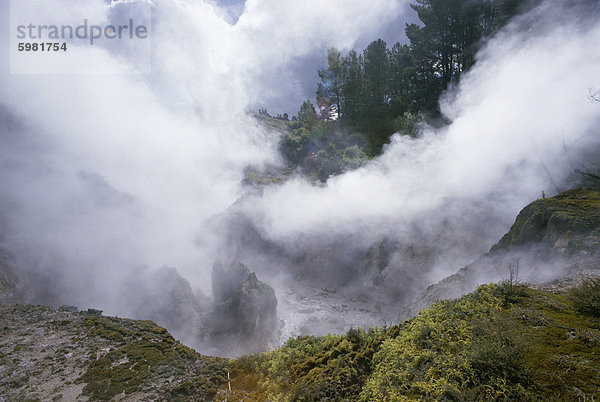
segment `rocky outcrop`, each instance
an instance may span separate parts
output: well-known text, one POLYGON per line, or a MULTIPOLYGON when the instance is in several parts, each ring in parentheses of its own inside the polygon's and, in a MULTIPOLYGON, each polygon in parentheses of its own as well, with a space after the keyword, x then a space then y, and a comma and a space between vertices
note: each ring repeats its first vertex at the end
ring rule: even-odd
POLYGON ((527 206, 520 212, 511 228, 496 245, 491 248, 490 252, 531 244, 543 244, 559 252, 565 252, 571 254, 582 252, 596 252, 600 250, 600 192, 596 190, 586 190, 578 189, 564 192, 554 197, 535 201, 527 206))
POLYGON ((206 352, 223 356, 234 356, 246 353, 265 350, 274 344, 279 323, 276 316, 277 301, 274 290, 268 285, 258 280, 256 274, 238 261, 226 265, 218 263, 213 267, 212 278, 213 300, 201 293, 194 294, 188 281, 179 275, 175 268, 164 267, 157 270, 142 267, 133 271, 121 286, 118 298, 123 305, 120 314, 140 319, 150 319, 166 327, 176 336, 187 344, 206 352))
POLYGON ((600 251, 600 191, 578 189, 564 192, 554 197, 535 201, 524 208, 518 215, 508 233, 483 256, 437 283, 430 286, 400 313, 399 319, 405 319, 416 314, 420 310, 439 300, 458 297, 475 289, 478 285, 491 282, 498 282, 508 278, 510 271, 517 269, 518 280, 543 288, 561 282, 561 278, 570 277, 579 278, 593 276, 600 272, 600 262, 598 258, 600 251))
POLYGON ((412 289, 417 289, 422 280, 422 271, 430 269, 434 262, 435 250, 423 244, 402 244, 401 242, 384 239, 373 244, 366 253, 366 260, 359 272, 359 277, 365 292, 376 292, 384 301, 395 300, 401 302, 408 300, 415 296, 412 289))
MULTIPOLYGON (((155 270, 145 267, 141 267, 132 271, 120 287, 118 298, 123 305, 124 309, 122 313, 137 319, 148 319, 168 328, 177 336, 182 338, 197 331, 201 319, 201 315, 208 310, 210 306, 208 298, 201 294, 194 294, 188 281, 179 275, 175 268, 165 267, 155 270)), ((191 341, 185 338, 186 343, 191 341)))
POLYGON ((228 362, 224 359, 203 356, 176 341, 166 330, 150 321, 141 321, 56 310, 46 306, 0 305, 0 400, 68 400, 211 400, 226 379, 228 362))
POLYGON ((264 351, 275 339, 279 323, 276 315, 277 301, 274 290, 268 285, 258 280, 256 274, 252 272, 242 263, 236 261, 229 264, 216 263, 213 268, 212 275, 212 282, 214 301, 214 308, 207 322, 212 340, 220 345, 228 344, 229 354, 235 354, 239 351, 264 351))

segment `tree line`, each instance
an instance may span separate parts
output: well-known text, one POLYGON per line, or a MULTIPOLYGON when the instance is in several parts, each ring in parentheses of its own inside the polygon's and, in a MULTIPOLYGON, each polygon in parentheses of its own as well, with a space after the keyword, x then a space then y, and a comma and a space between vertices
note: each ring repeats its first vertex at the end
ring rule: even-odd
POLYGON ((361 54, 352 49, 344 56, 335 48, 329 49, 327 56, 327 67, 317 72, 320 79, 316 93, 317 107, 324 119, 337 118, 347 128, 356 130, 366 135, 371 145, 379 147, 388 140, 392 133, 398 131, 413 135, 415 123, 424 116, 439 117, 438 101, 441 94, 451 83, 457 83, 463 73, 475 64, 475 55, 484 42, 517 13, 524 0, 417 0, 411 6, 416 12, 422 24, 407 24, 405 31, 409 40, 408 44, 397 43, 390 47, 382 39, 374 40, 361 54))
MULTIPOLYGON (((281 138, 280 148, 290 165, 301 168, 307 173, 323 181, 330 176, 355 168, 381 152, 382 147, 396 131, 416 137, 421 120, 442 121, 439 109, 439 97, 448 86, 459 82, 461 75, 476 63, 475 55, 489 37, 495 33, 520 11, 522 4, 538 0, 417 0, 411 6, 416 12, 422 24, 406 24, 407 44, 397 43, 390 47, 381 39, 373 41, 360 53, 352 49, 345 55, 335 48, 328 49, 327 67, 318 71, 319 81, 316 92, 316 106, 305 100, 297 113, 289 122, 290 132, 281 138)), ((287 115, 276 118, 288 121, 287 115)), ((269 116, 265 109, 258 112, 269 116)))

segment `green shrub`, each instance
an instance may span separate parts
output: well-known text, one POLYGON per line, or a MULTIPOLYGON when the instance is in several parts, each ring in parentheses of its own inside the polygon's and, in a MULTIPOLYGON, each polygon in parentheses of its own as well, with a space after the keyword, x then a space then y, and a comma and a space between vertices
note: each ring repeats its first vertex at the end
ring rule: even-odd
POLYGON ((508 268, 508 277, 499 283, 497 289, 497 296, 502 300, 505 307, 518 302, 519 300, 527 295, 528 286, 522 282, 522 279, 519 274, 519 261, 518 259, 508 264, 507 270, 508 268))
POLYGON ((595 279, 591 278, 586 280, 580 285, 570 290, 568 294, 569 298, 573 301, 575 307, 579 312, 597 317, 600 317, 600 279, 595 279))
MULTIPOLYGON (((304 336, 291 339, 283 346, 271 352, 245 357, 236 361, 234 387, 248 392, 248 400, 496 400, 536 401, 541 400, 581 400, 599 393, 600 358, 597 353, 600 337, 598 322, 572 308, 565 295, 529 289, 520 283, 514 262, 512 273, 504 283, 479 286, 477 291, 457 299, 437 302, 400 326, 373 329, 351 328, 343 335, 319 337, 304 336)), ((576 304, 587 312, 591 311, 588 304, 595 299, 597 312, 600 279, 587 281, 571 294, 583 293, 582 300, 572 296, 576 304)))
POLYGON ((418 113, 414 114, 409 112, 405 112, 402 116, 400 116, 393 120, 392 126, 395 132, 399 132, 405 135, 408 135, 412 137, 416 137, 419 133, 421 124, 423 120, 423 116, 422 113, 418 113))
POLYGON ((505 313, 497 312, 488 320, 477 319, 473 321, 473 338, 467 354, 467 359, 473 371, 476 384, 487 384, 496 378, 504 380, 510 383, 526 383, 528 378, 524 356, 524 344, 519 335, 519 323, 511 316, 505 313))
POLYGON ((293 133, 286 135, 281 138, 280 147, 282 153, 291 163, 298 163, 305 158, 308 152, 308 145, 311 138, 311 132, 303 127, 293 130, 293 133))

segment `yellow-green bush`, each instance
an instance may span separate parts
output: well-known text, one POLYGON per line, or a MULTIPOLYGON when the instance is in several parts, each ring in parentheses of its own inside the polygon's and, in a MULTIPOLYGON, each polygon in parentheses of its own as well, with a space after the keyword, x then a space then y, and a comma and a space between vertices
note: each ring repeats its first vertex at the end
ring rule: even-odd
POLYGON ((347 334, 322 337, 305 336, 289 340, 284 346, 271 352, 238 359, 234 364, 239 381, 231 382, 245 391, 243 395, 256 400, 357 400, 372 401, 389 400, 575 400, 600 395, 600 319, 580 313, 568 296, 533 290, 518 283, 507 304, 505 285, 491 285, 483 285, 475 292, 456 300, 438 302, 403 324, 383 329, 351 329, 347 334))

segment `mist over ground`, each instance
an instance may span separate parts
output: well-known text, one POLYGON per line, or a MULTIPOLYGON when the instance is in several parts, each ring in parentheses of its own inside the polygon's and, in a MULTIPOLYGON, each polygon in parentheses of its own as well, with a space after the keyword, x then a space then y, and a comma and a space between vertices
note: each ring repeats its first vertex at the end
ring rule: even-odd
MULTIPOLYGON (((242 12, 221 7, 216 3, 161 0, 152 5, 152 74, 135 74, 135 63, 110 48, 82 53, 88 63, 112 67, 119 74, 11 75, 5 61, 0 74, 0 231, 31 289, 30 302, 102 308, 108 314, 132 314, 135 309, 122 296, 135 268, 170 266, 191 283, 192 291, 211 294, 211 269, 216 261, 241 260, 277 292, 283 337, 388 321, 395 313, 380 306, 388 302, 393 310, 430 284, 444 278, 488 250, 507 231, 520 209, 532 200, 564 190, 582 156, 599 145, 600 106, 589 101, 588 87, 600 87, 599 10, 595 2, 574 6, 548 1, 509 24, 477 54, 477 64, 444 97, 441 110, 452 123, 440 129, 424 127, 418 139, 396 134, 381 156, 360 168, 332 178, 320 187, 298 174, 284 184, 251 190, 242 184, 245 167, 283 163, 277 152, 278 134, 265 129, 247 113, 249 109, 266 104, 276 109, 289 104, 289 94, 297 93, 294 104, 307 97, 300 63, 332 46, 348 50, 365 38, 375 38, 394 21, 402 26, 409 2, 373 1, 292 2, 247 0, 242 12), (384 291, 371 274, 370 264, 380 264, 385 279, 398 284, 384 291)), ((94 14, 109 21, 142 1, 72 5, 66 18, 62 0, 52 0, 36 19, 51 22, 54 13, 79 24, 82 15, 94 14)), ((3 29, 0 48, 7 54, 10 33, 3 29)), ((1 21, 9 21, 9 4, 2 4, 1 21)))

